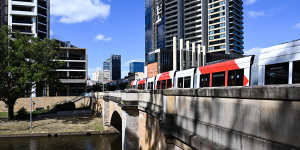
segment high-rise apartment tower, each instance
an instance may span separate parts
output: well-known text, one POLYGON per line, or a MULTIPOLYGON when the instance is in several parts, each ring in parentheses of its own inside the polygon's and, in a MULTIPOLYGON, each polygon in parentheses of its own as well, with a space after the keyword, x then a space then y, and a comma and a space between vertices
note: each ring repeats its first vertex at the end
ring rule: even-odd
POLYGON ((0 9, 1 7, 0 14, 1 18, 0 22, 0 26, 5 25, 9 26, 12 30, 14 33, 14 31, 18 31, 23 34, 27 35, 31 35, 37 37, 41 38, 39 39, 49 38, 50 34, 50 24, 49 20, 50 16, 50 0, 0 0, 1 4, 0 9))
MULTIPOLYGON (((192 48, 196 49, 200 46, 207 55, 207 62, 212 61, 216 61, 232 56, 237 57, 243 54, 243 4, 242 0, 146 0, 145 15, 145 30, 146 34, 145 45, 145 66, 151 65, 151 68, 154 68, 160 72, 168 71, 173 69, 176 70, 179 68, 172 68, 173 58, 174 36, 176 39, 175 48, 179 51, 183 48, 185 59, 177 57, 178 62, 180 58, 185 64, 186 68, 192 67, 192 64, 187 62, 189 56, 192 52, 192 48), (155 62, 157 66, 152 67, 155 62), (164 45, 160 43, 164 41, 164 45)), ((147 72, 155 72, 148 68, 147 72)), ((178 51, 176 55, 180 55, 178 51)))

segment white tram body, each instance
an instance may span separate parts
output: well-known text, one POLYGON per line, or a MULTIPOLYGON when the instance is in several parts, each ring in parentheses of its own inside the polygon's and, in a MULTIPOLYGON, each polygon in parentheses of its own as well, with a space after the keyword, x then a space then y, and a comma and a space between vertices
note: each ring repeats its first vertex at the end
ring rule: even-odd
POLYGON ((151 77, 153 78, 148 78, 147 81, 146 86, 147 84, 147 90, 154 90, 155 88, 155 77, 151 77))
POLYGON ((194 82, 195 72, 195 68, 191 68, 193 69, 189 69, 181 71, 176 72, 174 82, 174 88, 194 88, 194 82))
POLYGON ((170 71, 168 72, 162 73, 157 75, 155 79, 155 89, 165 89, 174 88, 173 81, 174 83, 174 79, 175 71, 170 71))
POLYGON ((226 61, 190 69, 179 71, 171 71, 159 74, 155 77, 146 79, 132 81, 130 88, 135 88, 153 90, 158 89, 181 88, 192 88, 215 87, 240 86, 272 85, 275 84, 300 84, 300 39, 294 41, 259 50, 258 54, 241 58, 226 61))
POLYGON ((141 79, 139 80, 138 81, 138 89, 145 90, 146 88, 146 80, 148 79, 141 79))
POLYGON ((214 64, 204 66, 197 68, 195 84, 194 88, 208 87, 237 86, 249 86, 250 73, 251 61, 253 56, 247 56, 249 57, 245 57, 214 64))
POLYGON ((138 80, 133 80, 130 85, 130 89, 134 89, 138 88, 138 80))
POLYGON ((263 49, 259 50, 257 55, 255 56, 253 64, 251 68, 251 86, 256 85, 260 85, 283 84, 293 84, 300 83, 300 56, 300 40, 294 41, 263 49))

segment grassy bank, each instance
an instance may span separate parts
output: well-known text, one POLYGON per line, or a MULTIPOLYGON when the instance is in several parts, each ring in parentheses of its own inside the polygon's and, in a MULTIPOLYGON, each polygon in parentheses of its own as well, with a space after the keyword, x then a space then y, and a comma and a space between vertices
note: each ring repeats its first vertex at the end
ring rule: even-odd
MULTIPOLYGON (((90 115, 83 115, 79 116, 77 115, 75 116, 66 116, 49 118, 42 118, 33 121, 33 125, 32 132, 30 130, 29 121, 0 121, 0 135, 14 135, 18 134, 45 133, 61 133, 78 132, 87 132, 104 131, 103 123, 102 122, 102 118, 95 117, 90 115)), ((3 112, 2 115, 6 115, 3 112)))
MULTIPOLYGON (((0 119, 7 119, 8 117, 8 112, 0 112, 0 119)), ((18 113, 13 114, 16 116, 17 114, 18 113)))

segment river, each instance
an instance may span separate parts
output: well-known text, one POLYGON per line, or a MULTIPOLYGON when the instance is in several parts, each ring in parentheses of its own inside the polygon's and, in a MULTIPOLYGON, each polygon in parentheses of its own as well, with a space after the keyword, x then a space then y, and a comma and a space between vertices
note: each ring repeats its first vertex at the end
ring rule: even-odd
POLYGON ((119 135, 100 135, 102 136, 94 135, 90 136, 69 136, 47 137, 36 137, 14 138, 0 138, 0 150, 120 150, 122 149, 121 136, 119 135))

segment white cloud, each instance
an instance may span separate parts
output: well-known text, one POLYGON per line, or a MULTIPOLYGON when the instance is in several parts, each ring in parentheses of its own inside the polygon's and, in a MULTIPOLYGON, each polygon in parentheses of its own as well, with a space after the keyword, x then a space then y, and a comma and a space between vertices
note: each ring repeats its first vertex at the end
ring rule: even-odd
POLYGON ((264 11, 249 11, 247 12, 250 17, 254 17, 254 18, 262 16, 265 16, 266 15, 264 11))
POLYGON ((98 34, 96 37, 96 40, 99 41, 107 41, 107 42, 112 40, 112 38, 110 37, 106 37, 102 34, 98 34))
POLYGON ((246 0, 245 3, 247 5, 253 4, 257 2, 257 0, 246 0))
POLYGON ((59 21, 62 23, 78 23, 95 19, 96 18, 106 19, 110 14, 111 5, 103 3, 101 0, 51 0, 51 15, 58 17, 59 17, 59 21))
POLYGON ((256 55, 260 53, 262 48, 256 47, 257 48, 253 48, 249 50, 244 51, 245 53, 243 54, 248 55, 256 55))
POLYGON ((300 22, 298 23, 294 26, 294 28, 299 29, 300 29, 300 22))

